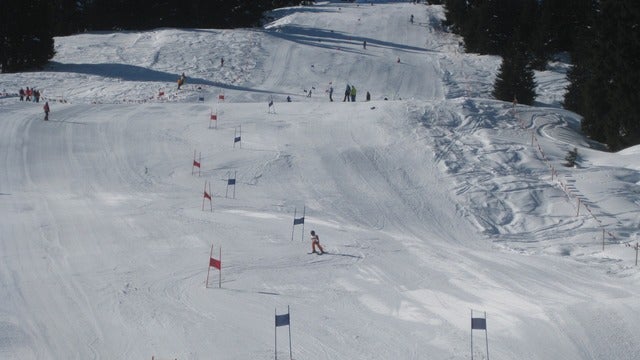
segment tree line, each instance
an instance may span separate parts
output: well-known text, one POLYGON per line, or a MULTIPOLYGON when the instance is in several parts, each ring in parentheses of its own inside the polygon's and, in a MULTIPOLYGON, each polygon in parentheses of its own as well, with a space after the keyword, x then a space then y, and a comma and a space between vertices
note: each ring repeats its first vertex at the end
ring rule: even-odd
POLYGON ((233 28, 254 26, 258 24, 264 12, 272 9, 300 4, 300 0, 261 0, 257 1, 235 0, 43 0, 2 0, 0 15, 0 71, 4 73, 21 71, 43 67, 54 55, 54 37, 69 35, 86 31, 143 30, 164 27, 189 28, 233 28))
POLYGON ((634 0, 443 0, 446 10, 445 26, 463 37, 465 50, 473 53, 500 55, 503 59, 494 86, 494 98, 509 101, 516 99, 519 103, 532 104, 535 98, 534 69, 542 70, 552 55, 562 52, 570 54, 573 66, 568 74, 569 85, 562 106, 583 116, 582 129, 587 136, 606 145, 613 151, 640 144, 640 74, 639 70, 640 38, 640 1, 634 0))

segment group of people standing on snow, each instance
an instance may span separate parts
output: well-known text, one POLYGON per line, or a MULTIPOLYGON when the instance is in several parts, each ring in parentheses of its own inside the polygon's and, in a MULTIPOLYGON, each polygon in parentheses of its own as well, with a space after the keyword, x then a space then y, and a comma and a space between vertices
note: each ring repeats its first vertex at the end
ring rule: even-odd
POLYGON ((346 87, 344 95, 343 102, 351 102, 349 101, 355 102, 356 98, 357 90, 355 86, 347 84, 346 87))
POLYGON ((40 91, 36 89, 32 88, 26 87, 26 90, 22 88, 19 91, 19 97, 20 101, 25 101, 39 102, 40 98, 40 91))
MULTIPOLYGON (((23 101, 39 103, 41 95, 40 91, 32 87, 33 88, 26 87, 26 89, 20 88, 19 93, 18 91, 19 97, 19 101, 23 101)), ((47 100, 43 107, 44 114, 45 112, 44 120, 48 122, 49 118, 50 108, 47 100)))
MULTIPOLYGON (((354 85, 347 84, 344 95, 343 102, 356 102, 357 89, 354 85)), ((334 88, 331 81, 329 87, 325 92, 328 93, 330 102, 334 102, 333 98, 334 88)), ((311 97, 313 87, 308 90, 303 90, 307 93, 306 97, 311 97)), ((368 90, 366 93, 366 101, 371 101, 371 96, 368 90)), ((290 96, 287 97, 287 102, 291 102, 290 96)))
MULTIPOLYGON (((344 95, 343 102, 356 102, 357 88, 353 85, 347 84, 344 95)), ((371 100, 371 96, 368 90, 366 93, 366 101, 370 101, 371 100)))

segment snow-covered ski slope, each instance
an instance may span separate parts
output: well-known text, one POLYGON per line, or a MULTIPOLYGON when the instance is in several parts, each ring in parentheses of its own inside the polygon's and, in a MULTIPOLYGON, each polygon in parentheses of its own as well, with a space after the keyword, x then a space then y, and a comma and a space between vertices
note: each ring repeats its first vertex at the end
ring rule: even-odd
MULTIPOLYGON (((499 58, 460 53, 459 39, 441 29, 442 7, 378 1, 362 3, 323 2, 315 6, 278 9, 263 28, 234 30, 166 29, 144 32, 93 33, 57 38, 53 65, 39 72, 0 75, 0 89, 13 93, 23 86, 37 87, 51 103, 50 122, 43 122, 42 104, 25 103, 12 96, 0 100, 0 359, 274 359, 274 316, 290 309, 293 359, 469 359, 471 348, 470 310, 480 317, 486 312, 489 351, 491 359, 637 359, 640 352, 640 279, 633 249, 624 244, 637 241, 640 167, 636 148, 608 154, 579 134, 579 116, 557 108, 563 89, 562 63, 539 75, 539 102, 535 108, 489 100, 499 58), (222 289, 218 288, 218 272, 212 268, 207 289, 205 283, 211 245, 215 259, 222 248, 222 289), (316 230, 328 255, 309 255, 311 229, 316 230), (568 151, 577 147, 580 161, 575 169, 561 166, 568 151), (358 88, 357 103, 341 102, 347 82, 358 88), (192 175, 193 151, 202 154, 201 175, 192 175), (211 184, 213 212, 203 200, 205 181, 211 184), (179 92, 175 81, 183 71, 188 78, 179 92), (305 208, 304 228, 292 224, 305 208), (211 111, 218 115, 217 128, 209 129, 211 111), (334 87, 334 103, 327 100, 330 81, 334 87), (268 113, 268 100, 274 99, 275 113, 268 113), (226 184, 235 175, 236 189, 226 184), (368 90, 373 101, 363 101, 368 90)), ((277 328, 278 358, 289 357, 288 327, 277 328)), ((474 359, 486 359, 484 331, 474 330, 474 359)))

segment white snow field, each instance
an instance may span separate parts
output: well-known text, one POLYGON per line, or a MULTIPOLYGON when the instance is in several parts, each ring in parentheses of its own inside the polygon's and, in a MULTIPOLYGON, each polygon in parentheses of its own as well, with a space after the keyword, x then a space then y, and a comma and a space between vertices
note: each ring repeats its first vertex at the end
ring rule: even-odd
POLYGON ((92 33, 56 38, 56 54, 50 66, 38 72, 0 75, 0 88, 11 94, 26 86, 39 88, 52 109, 49 122, 43 121, 42 103, 20 102, 13 94, 0 99, 0 359, 274 359, 288 359, 290 330, 293 359, 470 359, 510 359, 640 359, 640 278, 633 247, 639 239, 640 163, 638 147, 611 154, 579 133, 580 116, 560 109, 567 66, 556 62, 538 76, 540 94, 535 108, 492 100, 491 91, 500 58, 461 53, 459 38, 442 29, 443 7, 376 1, 357 3, 328 2, 274 11, 264 28, 235 30, 169 29, 141 32, 92 33), (327 255, 310 254, 309 230, 317 230, 327 255), (222 273, 211 267, 208 289, 205 284, 212 245, 214 258, 222 260, 222 273), (342 102, 347 82, 357 87, 357 102, 342 102), (564 157, 575 147, 579 153, 576 167, 564 167, 564 157), (486 330, 471 330, 471 310, 475 317, 486 317, 486 330), (275 327, 274 314, 284 315, 290 307, 290 326, 275 327), (201 155, 201 174, 192 175, 194 150, 201 155), (205 182, 211 183, 212 203, 202 201, 205 182), (184 71, 187 83, 178 91, 175 80, 184 71), (292 225, 305 211, 304 225, 292 225), (332 82, 334 102, 325 93, 332 82), (373 100, 363 101, 368 90, 373 100))

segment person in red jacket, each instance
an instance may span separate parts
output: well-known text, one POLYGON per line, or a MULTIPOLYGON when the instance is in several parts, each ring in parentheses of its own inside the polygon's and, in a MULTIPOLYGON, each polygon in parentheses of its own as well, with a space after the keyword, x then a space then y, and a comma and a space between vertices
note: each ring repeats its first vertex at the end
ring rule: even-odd
POLYGON ((45 106, 44 104, 43 108, 45 115, 44 121, 48 121, 49 111, 50 113, 50 108, 48 102, 45 102, 45 106))
POLYGON ((310 233, 311 234, 312 246, 312 253, 317 253, 316 249, 316 245, 319 248, 320 252, 320 254, 324 254, 324 251, 321 245, 320 244, 319 237, 315 232, 313 229, 310 233))

